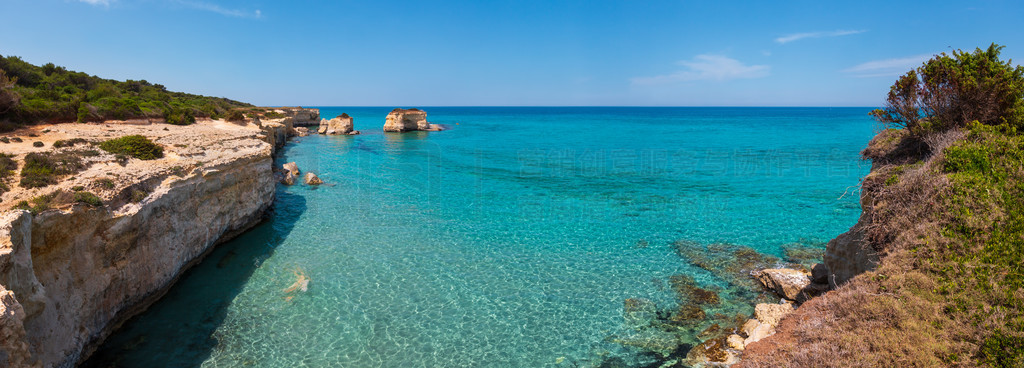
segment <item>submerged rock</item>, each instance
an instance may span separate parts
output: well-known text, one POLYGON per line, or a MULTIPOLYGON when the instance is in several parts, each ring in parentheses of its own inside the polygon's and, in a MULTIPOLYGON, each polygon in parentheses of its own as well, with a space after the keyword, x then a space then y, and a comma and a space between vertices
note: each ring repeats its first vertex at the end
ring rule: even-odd
POLYGON ((680 344, 679 340, 675 334, 654 328, 645 328, 634 334, 621 338, 612 340, 622 345, 637 348, 644 351, 656 353, 664 357, 668 356, 678 348, 680 344))
POLYGON ((670 276, 669 282, 676 294, 678 299, 702 305, 705 304, 718 304, 721 300, 715 291, 708 290, 697 286, 695 281, 692 276, 679 274, 670 276))
POLYGON ((723 337, 715 339, 707 340, 696 346, 687 353, 687 358, 693 366, 705 366, 709 363, 720 363, 726 365, 734 364, 739 361, 738 356, 728 349, 727 338, 723 337))
POLYGON ((642 298, 629 298, 624 301, 624 318, 627 325, 632 328, 639 328, 650 324, 657 318, 657 309, 655 303, 649 300, 642 298))

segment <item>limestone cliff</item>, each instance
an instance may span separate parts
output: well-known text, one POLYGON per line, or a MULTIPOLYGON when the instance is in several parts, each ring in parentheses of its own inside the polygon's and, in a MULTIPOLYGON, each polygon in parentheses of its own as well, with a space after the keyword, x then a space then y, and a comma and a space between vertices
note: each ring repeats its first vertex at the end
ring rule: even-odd
MULTIPOLYGON (((0 216, 0 339, 0 366, 70 367, 83 358, 122 321, 139 312, 162 295, 183 271, 201 259, 214 245, 236 235, 259 222, 273 200, 275 184, 272 173, 272 152, 278 133, 273 129, 266 135, 253 125, 243 126, 221 122, 208 122, 185 127, 159 125, 143 126, 51 125, 52 134, 91 138, 117 134, 144 134, 166 148, 166 158, 150 161, 131 160, 124 166, 111 162, 97 162, 74 177, 44 190, 55 191, 81 185, 103 197, 103 207, 76 203, 32 214, 22 210, 9 210, 0 216), (103 178, 116 178, 108 189, 94 183, 103 178)), ((2 203, 9 207, 15 196, 36 195, 41 190, 7 192, 2 203)))
POLYGON ((439 126, 431 124, 427 121, 427 115, 425 111, 414 109, 404 109, 396 108, 388 114, 383 130, 387 132, 427 131, 441 130, 439 126))

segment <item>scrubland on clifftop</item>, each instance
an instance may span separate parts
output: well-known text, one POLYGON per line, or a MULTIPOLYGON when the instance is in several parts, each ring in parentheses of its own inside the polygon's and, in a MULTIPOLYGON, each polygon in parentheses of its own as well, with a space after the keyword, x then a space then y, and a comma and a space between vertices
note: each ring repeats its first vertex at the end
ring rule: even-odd
POLYGON ((891 89, 886 107, 872 113, 886 126, 861 154, 872 162, 872 171, 862 182, 865 239, 880 259, 875 269, 862 274, 821 297, 810 300, 782 321, 776 335, 749 346, 743 357, 743 367, 916 367, 956 366, 1019 367, 1024 363, 1024 224, 1024 68, 999 59, 1000 45, 968 52, 955 51, 950 55, 940 54, 900 78, 891 89))

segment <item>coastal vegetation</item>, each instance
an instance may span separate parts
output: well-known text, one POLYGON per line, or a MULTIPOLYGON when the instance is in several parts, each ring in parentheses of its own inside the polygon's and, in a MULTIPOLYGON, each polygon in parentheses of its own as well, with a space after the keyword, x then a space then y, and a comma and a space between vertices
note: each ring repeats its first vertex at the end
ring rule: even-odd
POLYGON ((86 167, 86 165, 77 154, 65 152, 34 152, 26 155, 24 161, 24 165, 21 171, 20 187, 28 188, 36 188, 48 186, 57 183, 60 177, 76 173, 86 167))
POLYGON ((162 85, 140 80, 119 81, 91 76, 85 73, 68 70, 50 63, 40 66, 33 65, 15 56, 0 57, 0 131, 11 131, 21 124, 33 124, 39 122, 93 122, 115 119, 162 118, 172 124, 185 125, 193 123, 197 117, 219 118, 235 109, 252 107, 252 105, 224 98, 212 97, 169 91, 162 85))
POLYGON ((1024 135, 1020 135, 1024 118, 1024 70, 998 58, 1002 47, 994 44, 987 49, 938 55, 898 79, 891 89, 885 108, 871 113, 889 128, 876 136, 862 154, 874 164, 861 186, 868 199, 864 204, 864 214, 870 221, 865 234, 868 244, 882 256, 877 268, 857 277, 831 293, 804 304, 792 318, 805 322, 788 326, 773 339, 774 351, 744 355, 746 366, 891 366, 1024 367, 1024 210, 1024 135))
POLYGON ((129 135, 118 138, 112 139, 103 142, 98 146, 102 149, 116 155, 125 155, 142 160, 151 160, 163 157, 163 148, 142 135, 129 135))

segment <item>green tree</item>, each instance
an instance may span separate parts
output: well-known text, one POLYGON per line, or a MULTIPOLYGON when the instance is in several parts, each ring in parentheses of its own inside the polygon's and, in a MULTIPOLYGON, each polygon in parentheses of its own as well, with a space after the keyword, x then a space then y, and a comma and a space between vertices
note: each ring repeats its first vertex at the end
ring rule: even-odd
POLYGON ((874 110, 871 114, 879 121, 889 126, 908 129, 913 135, 964 127, 973 120, 990 125, 1008 124, 1018 128, 1024 127, 1024 67, 1012 65, 1012 60, 1000 61, 999 55, 1003 47, 994 43, 984 50, 978 48, 973 52, 953 51, 951 56, 944 53, 935 56, 919 67, 900 77, 890 89, 884 108, 874 110))

